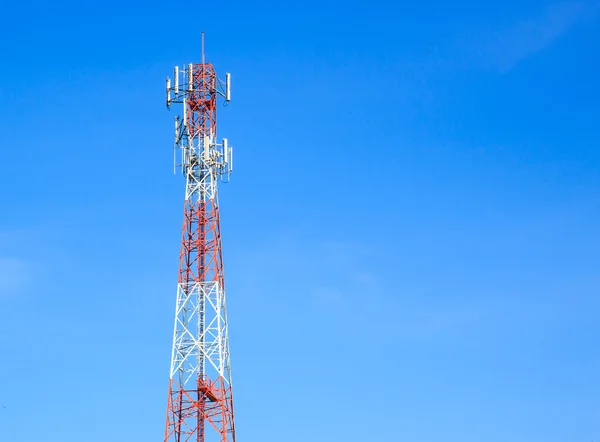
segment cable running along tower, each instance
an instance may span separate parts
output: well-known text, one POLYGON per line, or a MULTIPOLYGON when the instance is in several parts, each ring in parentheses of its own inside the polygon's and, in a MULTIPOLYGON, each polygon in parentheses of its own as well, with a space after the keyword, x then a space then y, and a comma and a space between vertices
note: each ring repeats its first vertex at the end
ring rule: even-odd
POLYGON ((182 116, 175 116, 175 137, 174 148, 175 166, 180 168, 185 179, 184 215, 178 281, 165 436, 164 442, 235 442, 235 434, 226 306, 219 220, 218 181, 228 181, 232 170, 232 151, 226 139, 217 144, 217 99, 223 99, 226 105, 230 99, 230 75, 226 73, 226 81, 219 80, 212 64, 204 61, 204 35, 202 35, 202 63, 174 68, 173 81, 167 77, 166 92, 166 107, 176 104, 181 105, 182 116))

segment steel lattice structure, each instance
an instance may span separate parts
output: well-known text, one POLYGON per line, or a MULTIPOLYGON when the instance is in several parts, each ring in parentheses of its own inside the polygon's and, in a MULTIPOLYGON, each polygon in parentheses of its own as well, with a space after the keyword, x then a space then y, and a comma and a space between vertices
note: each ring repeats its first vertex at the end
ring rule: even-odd
POLYGON ((231 374, 218 201, 218 181, 229 179, 232 169, 232 151, 225 138, 221 144, 217 144, 217 99, 222 98, 228 104, 230 97, 230 75, 226 74, 226 82, 218 80, 214 67, 204 61, 204 49, 202 49, 202 63, 175 68, 173 82, 167 77, 167 105, 180 104, 183 116, 175 117, 175 165, 181 168, 186 184, 178 282, 165 437, 164 442, 208 441, 235 442, 235 434, 231 374))

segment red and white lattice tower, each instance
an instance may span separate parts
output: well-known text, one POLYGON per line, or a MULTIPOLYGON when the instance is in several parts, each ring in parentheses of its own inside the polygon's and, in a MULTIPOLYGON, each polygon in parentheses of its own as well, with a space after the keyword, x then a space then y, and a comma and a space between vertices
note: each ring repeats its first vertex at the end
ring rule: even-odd
POLYGON ((230 360, 218 201, 218 182, 229 178, 232 168, 232 151, 226 139, 217 144, 217 99, 221 98, 227 103, 230 98, 230 76, 226 73, 226 81, 219 81, 212 65, 204 61, 204 49, 202 49, 202 63, 175 68, 173 81, 167 77, 167 107, 176 104, 182 105, 182 116, 175 117, 175 165, 179 166, 185 178, 184 214, 178 283, 165 436, 164 442, 208 441, 235 442, 235 435, 230 360))

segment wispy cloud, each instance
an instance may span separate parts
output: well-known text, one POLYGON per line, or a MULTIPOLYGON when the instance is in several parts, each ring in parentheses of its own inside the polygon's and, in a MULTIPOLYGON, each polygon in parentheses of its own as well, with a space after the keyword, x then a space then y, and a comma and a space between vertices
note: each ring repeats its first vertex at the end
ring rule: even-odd
POLYGON ((289 229, 260 240, 260 247, 252 248, 252 256, 245 258, 244 273, 244 283, 247 288, 254 287, 261 290, 269 286, 278 286, 290 280, 297 280, 296 284, 289 290, 301 292, 303 297, 340 304, 352 293, 376 290, 377 279, 371 270, 372 266, 369 257, 372 251, 365 245, 349 241, 340 241, 311 237, 305 233, 289 229))
POLYGON ((467 301, 449 300, 445 303, 432 304, 425 302, 418 303, 414 302, 399 303, 393 315, 388 311, 384 313, 393 318, 393 322, 389 320, 383 328, 386 334, 390 337, 407 340, 424 340, 454 337, 458 335, 480 332, 485 323, 490 320, 491 314, 494 310, 489 302, 477 296, 467 301))
POLYGON ((255 303, 258 296, 267 308, 275 308, 274 303, 292 303, 298 315, 313 309, 312 320, 319 316, 319 308, 327 312, 329 321, 346 334, 359 333, 352 339, 362 339, 366 336, 377 335, 380 342, 400 339, 413 340, 444 339, 454 334, 476 330, 493 309, 479 299, 469 301, 432 304, 430 300, 420 298, 408 288, 395 285, 393 281, 388 281, 377 271, 378 263, 382 256, 369 244, 350 241, 312 238, 299 232, 288 231, 262 240, 260 248, 254 248, 252 258, 243 258, 246 275, 242 282, 244 289, 253 292, 252 299, 255 303))
POLYGON ((503 73, 510 71, 519 62, 545 49, 566 32, 581 21, 594 17, 598 11, 599 2, 569 1, 551 4, 538 14, 528 18, 520 20, 509 26, 502 28, 473 31, 460 45, 463 53, 469 64, 474 63, 482 68, 493 70, 503 73))
POLYGON ((0 257, 0 298, 11 296, 16 294, 23 289, 29 280, 30 274, 30 269, 26 262, 20 259, 9 257, 0 257))
POLYGON ((0 231, 0 299, 10 297, 21 293, 26 287, 31 280, 33 275, 31 262, 22 258, 21 250, 29 246, 28 239, 33 234, 29 231, 0 231))

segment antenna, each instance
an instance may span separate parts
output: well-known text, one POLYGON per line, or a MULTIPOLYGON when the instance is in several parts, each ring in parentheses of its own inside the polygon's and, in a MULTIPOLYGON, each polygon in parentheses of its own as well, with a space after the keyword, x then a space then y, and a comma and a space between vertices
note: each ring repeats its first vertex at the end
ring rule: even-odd
POLYGON ((174 174, 176 174, 176 166, 177 168, 176 159, 176 153, 177 145, 179 141, 179 116, 176 116, 175 121, 175 140, 173 152, 173 156, 174 174))
POLYGON ((191 93, 193 90, 193 65, 191 62, 188 66, 188 91, 191 93))
POLYGON ((177 66, 175 66, 174 71, 174 92, 176 96, 179 94, 179 67, 177 66))
POLYGON ((210 145, 209 138, 206 134, 203 139, 204 157, 205 161, 208 161, 210 157, 210 145))
POLYGON ((231 98, 230 96, 231 94, 231 77, 230 73, 226 73, 226 101, 229 102, 231 98))
POLYGON ((171 85, 169 77, 167 77, 166 82, 166 104, 168 108, 170 106, 171 98, 171 85))
POLYGON ((201 37, 202 43, 202 64, 205 64, 204 46, 204 31, 202 31, 202 39, 201 37))
POLYGON ((185 97, 184 96, 183 105, 183 121, 184 127, 187 127, 187 101, 185 97))
POLYGON ((227 138, 223 138, 223 146, 224 162, 224 166, 228 164, 229 158, 228 146, 228 142, 227 138))

